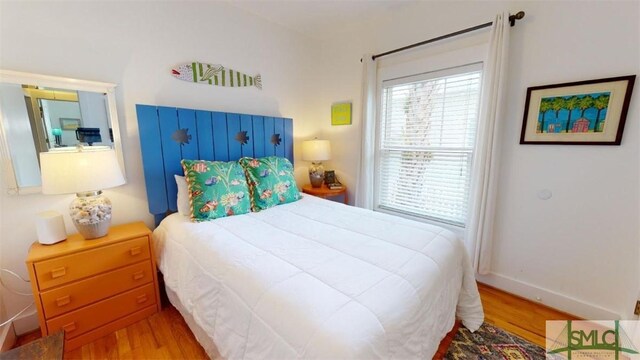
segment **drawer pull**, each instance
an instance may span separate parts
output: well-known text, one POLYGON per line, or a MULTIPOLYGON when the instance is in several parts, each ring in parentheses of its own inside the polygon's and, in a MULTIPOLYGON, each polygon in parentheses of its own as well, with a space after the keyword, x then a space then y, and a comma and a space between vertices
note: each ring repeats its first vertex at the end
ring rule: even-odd
POLYGON ((147 301, 147 295, 145 294, 143 294, 138 296, 137 295, 136 300, 138 304, 143 303, 147 301))
POLYGON ((63 330, 68 333, 69 332, 71 332, 77 329, 75 322, 72 322, 68 324, 63 326, 62 327, 63 330))
POLYGON ((134 273, 132 277, 133 277, 134 280, 138 280, 143 278, 144 277, 144 273, 143 271, 139 271, 135 273, 134 273))
POLYGON ((70 303, 70 298, 68 295, 56 299, 56 303, 58 307, 61 307, 66 305, 70 303))
POLYGON ((51 270, 51 275, 53 279, 58 278, 63 276, 66 275, 66 268, 64 267, 59 267, 61 268, 56 268, 51 270))
POLYGON ((131 248, 130 251, 131 256, 135 256, 140 254, 142 251, 140 246, 138 246, 131 248))

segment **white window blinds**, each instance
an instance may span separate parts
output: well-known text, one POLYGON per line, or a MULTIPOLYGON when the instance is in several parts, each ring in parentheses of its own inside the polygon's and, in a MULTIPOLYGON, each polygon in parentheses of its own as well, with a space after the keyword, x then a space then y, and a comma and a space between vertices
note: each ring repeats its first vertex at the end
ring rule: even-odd
POLYGON ((475 142, 480 95, 481 63, 382 82, 382 106, 380 116, 380 135, 377 152, 378 166, 376 173, 377 205, 380 209, 399 212, 464 227, 467 215, 472 160, 475 142))

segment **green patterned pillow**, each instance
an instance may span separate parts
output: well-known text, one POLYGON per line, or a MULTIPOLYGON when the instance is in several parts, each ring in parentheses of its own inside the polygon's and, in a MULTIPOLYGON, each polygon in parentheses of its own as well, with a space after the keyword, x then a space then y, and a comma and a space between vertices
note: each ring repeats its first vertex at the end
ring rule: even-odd
POLYGON ((239 161, 245 171, 246 177, 249 184, 252 211, 256 212, 281 204, 289 203, 299 200, 301 197, 293 175, 293 167, 289 160, 281 157, 272 156, 258 159, 245 157, 240 159, 239 161))
POLYGON ((215 162, 200 160, 182 160, 181 163, 184 171, 188 186, 191 215, 191 220, 196 222, 209 220, 227 216, 243 214, 250 212, 249 191, 242 167, 236 162, 215 162))

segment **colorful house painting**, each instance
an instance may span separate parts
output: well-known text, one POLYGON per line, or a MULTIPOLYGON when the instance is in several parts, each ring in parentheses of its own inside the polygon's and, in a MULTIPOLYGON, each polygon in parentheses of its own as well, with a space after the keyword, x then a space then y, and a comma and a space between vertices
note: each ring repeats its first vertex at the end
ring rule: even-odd
POLYGON ((584 118, 580 118, 573 123, 572 130, 573 133, 581 133, 588 132, 590 123, 589 120, 588 120, 584 118))
POLYGON ((554 123, 548 124, 546 133, 559 133, 563 131, 564 129, 564 127, 562 123, 558 122, 556 123, 554 123))
POLYGON ((598 93, 579 94, 567 96, 546 97, 542 97, 539 107, 538 123, 536 127, 536 133, 571 133, 602 132, 604 128, 607 116, 607 112, 610 102, 611 96, 611 92, 600 92, 598 93))

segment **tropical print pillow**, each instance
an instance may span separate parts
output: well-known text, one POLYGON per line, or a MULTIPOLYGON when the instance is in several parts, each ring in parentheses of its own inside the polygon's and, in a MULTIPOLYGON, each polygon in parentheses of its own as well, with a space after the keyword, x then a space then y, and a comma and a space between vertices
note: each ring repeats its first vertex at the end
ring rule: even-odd
POLYGON ((252 211, 256 212, 281 204, 289 203, 299 200, 301 196, 297 187, 293 174, 293 167, 289 160, 281 157, 272 156, 258 159, 246 157, 238 160, 244 169, 249 186, 252 211))
POLYGON ((250 212, 249 191, 242 167, 236 162, 222 162, 198 160, 182 160, 181 162, 188 185, 191 220, 196 222, 209 220, 227 216, 243 214, 250 212))

